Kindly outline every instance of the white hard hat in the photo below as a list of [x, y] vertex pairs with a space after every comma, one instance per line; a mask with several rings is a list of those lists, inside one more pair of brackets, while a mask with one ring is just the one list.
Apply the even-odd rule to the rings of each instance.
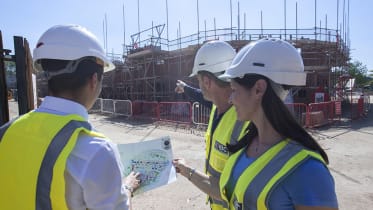
[[92, 56], [102, 60], [104, 63], [104, 71], [109, 71], [114, 69], [115, 67], [111, 61], [106, 57], [104, 51], [95, 35], [82, 26], [76, 25], [57, 25], [47, 30], [40, 38], [37, 43], [36, 47], [33, 52], [34, 65], [38, 70], [42, 70], [40, 65], [36, 62], [41, 59], [73, 60], [79, 59], [83, 57]]
[[194, 66], [192, 72], [189, 77], [195, 76], [198, 72], [202, 71], [206, 71], [210, 72], [214, 74], [222, 73], [228, 68], [237, 52], [227, 42], [215, 40], [204, 43], [201, 48], [197, 51], [194, 62]]
[[300, 54], [294, 46], [285, 41], [277, 39], [263, 39], [250, 43], [241, 49], [233, 60], [231, 65], [224, 74], [218, 77], [224, 79], [242, 77], [246, 74], [257, 74], [265, 76], [270, 79], [279, 84], [285, 85], [304, 86], [306, 83], [306, 74], [304, 71], [304, 65]]

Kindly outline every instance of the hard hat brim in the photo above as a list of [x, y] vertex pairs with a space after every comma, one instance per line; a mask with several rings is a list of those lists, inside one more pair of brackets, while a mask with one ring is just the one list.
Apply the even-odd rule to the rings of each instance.
[[[285, 72], [287, 71], [279, 72], [263, 72], [265, 71], [257, 72], [254, 71], [247, 74], [255, 74], [262, 75], [272, 80], [276, 83], [283, 85], [300, 86], [305, 86], [306, 84], [306, 72]], [[218, 77], [223, 80], [228, 81], [234, 78], [239, 78], [245, 76], [243, 75], [236, 75], [230, 74], [228, 71]]]

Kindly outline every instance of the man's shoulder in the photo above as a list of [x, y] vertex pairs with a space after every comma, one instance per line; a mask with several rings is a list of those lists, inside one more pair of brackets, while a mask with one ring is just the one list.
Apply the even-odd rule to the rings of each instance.
[[112, 152], [114, 147], [116, 147], [116, 145], [110, 140], [106, 138], [91, 136], [83, 133], [79, 135], [77, 142], [72, 152], [73, 155], [78, 156], [81, 158], [85, 159], [89, 159], [91, 158], [100, 151], [105, 150], [108, 152]]

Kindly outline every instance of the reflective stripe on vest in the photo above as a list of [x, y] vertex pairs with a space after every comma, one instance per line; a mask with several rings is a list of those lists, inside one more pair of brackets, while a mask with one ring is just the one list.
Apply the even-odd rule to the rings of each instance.
[[39, 210], [52, 209], [52, 206], [50, 198], [50, 192], [52, 181], [54, 164], [75, 130], [79, 128], [84, 128], [91, 131], [91, 127], [88, 122], [80, 121], [71, 121], [63, 127], [57, 134], [53, 139], [49, 145], [47, 150], [45, 154], [40, 168], [37, 182], [36, 197], [36, 209]]
[[238, 143], [240, 136], [240, 135], [245, 124], [244, 122], [240, 121], [236, 121], [234, 126], [230, 140], [230, 145], [234, 145]]
[[[226, 111], [220, 120], [216, 128], [213, 133], [211, 133], [215, 112], [217, 111], [215, 105], [213, 105], [210, 116], [205, 138], [206, 144], [205, 173], [212, 177], [219, 178], [229, 155], [226, 145], [229, 144], [235, 144], [238, 140], [244, 136], [249, 122], [241, 122], [237, 121], [236, 109], [232, 106]], [[228, 206], [221, 201], [217, 201], [217, 204], [214, 199], [209, 198], [211, 205], [212, 210], [219, 209], [226, 209]]]
[[67, 209], [65, 194], [65, 181], [64, 176], [67, 159], [74, 147], [80, 133], [83, 132], [91, 136], [105, 138], [103, 135], [89, 130], [91, 127], [83, 118], [77, 115], [70, 115], [62, 116], [38, 112], [31, 112], [24, 115], [3, 130], [2, 126], [3, 136], [0, 145], [0, 164], [2, 167], [2, 173], [0, 173], [0, 199], [0, 209]]
[[[309, 157], [313, 157], [323, 162], [323, 161], [320, 155], [314, 152], [304, 149], [304, 147], [295, 142], [287, 140], [285, 140], [273, 146], [273, 147], [262, 155], [249, 166], [240, 176], [236, 183], [232, 197], [229, 203], [233, 209], [258, 209], [262, 210], [267, 209], [267, 203], [272, 188], [276, 186], [285, 177], [293, 170]], [[226, 200], [224, 187], [228, 180], [229, 176], [237, 159], [242, 152], [246, 152], [245, 148], [230, 158], [227, 163], [226, 168], [223, 173], [220, 184], [222, 195]]]
[[241, 122], [237, 121], [235, 108], [232, 106], [226, 111], [222, 117], [213, 133], [211, 133], [212, 121], [216, 111], [216, 107], [217, 106], [213, 105], [210, 116], [208, 127], [205, 138], [206, 144], [206, 151], [205, 172], [219, 178], [229, 154], [226, 144], [233, 144], [237, 142], [241, 138], [245, 135], [247, 125], [248, 126], [249, 122]]

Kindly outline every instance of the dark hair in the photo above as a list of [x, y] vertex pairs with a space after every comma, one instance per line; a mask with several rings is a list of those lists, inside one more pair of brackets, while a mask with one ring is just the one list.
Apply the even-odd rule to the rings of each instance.
[[217, 76], [212, 73], [208, 71], [200, 71], [197, 73], [203, 77], [207, 77], [215, 81], [218, 86], [223, 88], [226, 87], [230, 86], [230, 83], [226, 81], [220, 80]]
[[[246, 75], [242, 78], [234, 78], [233, 80], [239, 84], [247, 89], [251, 89], [253, 87], [257, 80], [262, 79], [266, 81], [268, 85], [263, 97], [262, 104], [261, 104], [267, 119], [268, 119], [274, 129], [283, 136], [287, 137], [297, 142], [310, 149], [318, 152], [322, 157], [327, 164], [329, 163], [328, 157], [326, 153], [312, 136], [300, 125], [298, 123], [283, 102], [277, 95], [273, 89], [270, 84], [270, 80], [263, 76], [255, 74], [249, 74], [251, 75]], [[252, 139], [258, 135], [258, 131], [255, 125], [251, 122], [248, 128], [249, 132], [239, 141], [239, 145], [235, 146], [230, 146], [232, 152], [237, 151], [252, 142]]]
[[[95, 73], [97, 73], [99, 82], [101, 81], [103, 73], [103, 66], [97, 63], [95, 57], [84, 57], [79, 63], [76, 70], [71, 73], [67, 73], [51, 77], [48, 81], [48, 87], [51, 92], [55, 95], [59, 95], [60, 93], [68, 91], [73, 92], [78, 92], [81, 88], [85, 86], [91, 76]], [[40, 62], [44, 71], [49, 72], [53, 72], [57, 71], [66, 67], [69, 62], [79, 62], [78, 60], [71, 61], [65, 60], [48, 59], [44, 59], [40, 61]]]

